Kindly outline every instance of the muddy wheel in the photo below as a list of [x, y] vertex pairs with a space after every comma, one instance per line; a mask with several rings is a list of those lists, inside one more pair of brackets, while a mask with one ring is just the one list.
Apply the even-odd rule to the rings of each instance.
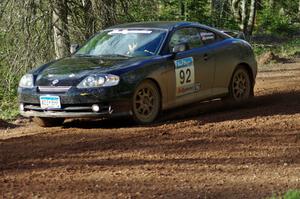
[[64, 120], [63, 118], [44, 118], [36, 117], [32, 119], [34, 120], [33, 121], [38, 125], [42, 127], [50, 127], [61, 126], [63, 124]]
[[148, 124], [154, 121], [157, 117], [160, 111], [161, 97], [159, 91], [157, 87], [152, 81], [148, 80], [142, 82], [136, 89], [133, 96], [133, 117], [134, 121], [140, 124]]
[[232, 77], [231, 82], [229, 87], [229, 91], [230, 97], [233, 101], [238, 102], [242, 102], [248, 99], [252, 96], [253, 90], [249, 74], [247, 70], [243, 67], [238, 67], [235, 71]]

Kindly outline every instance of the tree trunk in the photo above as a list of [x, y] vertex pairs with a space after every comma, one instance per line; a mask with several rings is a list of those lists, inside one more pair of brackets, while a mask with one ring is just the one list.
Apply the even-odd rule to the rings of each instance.
[[53, 10], [52, 17], [53, 23], [54, 43], [56, 58], [61, 58], [69, 55], [70, 43], [68, 27], [68, 9], [67, 0], [55, 0], [53, 3]]
[[184, 20], [186, 14], [186, 10], [184, 1], [181, 0], [179, 3], [180, 3], [180, 14]]
[[234, 17], [235, 21], [239, 23], [240, 23], [241, 19], [240, 10], [240, 8], [239, 4], [241, 0], [232, 0], [232, 10]]
[[274, 0], [269, 0], [269, 7], [270, 9], [274, 9], [274, 4], [275, 6], [274, 2], [275, 4]]
[[232, 3], [232, 9], [234, 16], [234, 17], [240, 28], [240, 30], [244, 32], [246, 36], [248, 36], [252, 34], [254, 28], [256, 15], [256, 10], [257, 0], [251, 0], [249, 9], [248, 6], [248, 0], [233, 0]]
[[298, 12], [298, 16], [300, 16], [300, 0], [299, 1]]
[[85, 31], [85, 39], [86, 39], [90, 38], [94, 33], [95, 35], [95, 21], [94, 14], [93, 5], [91, 1], [92, 0], [82, 0], [82, 4], [84, 13]]
[[247, 20], [246, 22], [247, 18], [247, 0], [242, 0], [241, 3], [241, 17], [240, 28], [245, 34], [247, 31]]
[[211, 13], [210, 14], [211, 16], [210, 17], [212, 21], [212, 25], [215, 26], [216, 26], [216, 17], [217, 19], [216, 14], [216, 0], [211, 0], [210, 7]]
[[251, 36], [253, 32], [255, 21], [256, 14], [256, 10], [257, 0], [251, 0], [250, 8], [249, 13], [248, 23], [247, 25], [246, 36]]
[[212, 24], [217, 27], [222, 27], [224, 24], [224, 20], [223, 22], [224, 17], [227, 18], [225, 17], [227, 16], [223, 16], [227, 14], [224, 12], [229, 3], [230, 8], [231, 7], [230, 2], [231, 4], [231, 0], [211, 0], [210, 4], [211, 10], [211, 18], [213, 23]]
[[102, 22], [102, 28], [106, 28], [110, 26], [115, 25], [116, 21], [117, 21], [115, 13], [116, 13], [116, 0], [102, 0], [101, 3], [100, 7], [101, 9], [101, 15], [103, 19]]

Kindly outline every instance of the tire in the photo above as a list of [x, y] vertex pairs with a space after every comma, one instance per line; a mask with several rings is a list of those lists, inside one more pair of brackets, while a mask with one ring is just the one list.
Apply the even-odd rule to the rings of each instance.
[[253, 96], [253, 88], [250, 77], [249, 72], [243, 67], [239, 67], [234, 71], [229, 87], [229, 96], [232, 101], [239, 103], [247, 101], [249, 98]]
[[149, 124], [153, 122], [158, 116], [160, 112], [161, 108], [161, 96], [159, 91], [155, 83], [149, 80], [145, 80], [137, 87], [134, 93], [132, 103], [133, 103], [132, 108], [133, 115], [133, 119], [136, 123], [141, 124]]
[[34, 117], [33, 120], [38, 126], [45, 127], [52, 127], [61, 126], [63, 124], [64, 120], [64, 118], [48, 118]]

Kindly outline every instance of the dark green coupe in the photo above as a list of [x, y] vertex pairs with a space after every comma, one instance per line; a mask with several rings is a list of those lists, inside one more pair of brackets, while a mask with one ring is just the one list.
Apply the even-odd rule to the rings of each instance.
[[243, 101], [252, 96], [257, 72], [257, 65], [252, 48], [246, 41], [234, 38], [219, 30], [196, 23], [186, 22], [149, 22], [118, 25], [102, 31], [96, 35], [69, 57], [53, 61], [31, 71], [22, 77], [19, 86], [20, 111], [23, 116], [32, 117], [40, 126], [52, 126], [61, 125], [65, 118], [107, 117], [121, 115], [130, 115], [138, 123], [145, 124], [153, 122], [159, 116], [160, 111], [199, 101], [217, 98], [228, 97], [237, 102]]

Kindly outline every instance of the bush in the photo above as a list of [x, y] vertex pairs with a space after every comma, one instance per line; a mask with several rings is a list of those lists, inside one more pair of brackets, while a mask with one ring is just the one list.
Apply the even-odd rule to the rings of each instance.
[[281, 36], [285, 36], [294, 34], [297, 30], [298, 29], [292, 22], [292, 18], [288, 15], [283, 12], [285, 11], [280, 10], [276, 10], [268, 8], [267, 8], [263, 10], [258, 14], [257, 23], [257, 31], [259, 34], [264, 33], [262, 34], [276, 35]]
[[[272, 52], [281, 57], [285, 57], [288, 58], [292, 57], [298, 52], [300, 52], [300, 37], [284, 37], [279, 39], [273, 38], [273, 40], [259, 41], [260, 40], [255, 38], [252, 42], [253, 48], [254, 46], [254, 51], [257, 56], [259, 56], [267, 52]], [[263, 37], [267, 37], [269, 36], [265, 36]]]

